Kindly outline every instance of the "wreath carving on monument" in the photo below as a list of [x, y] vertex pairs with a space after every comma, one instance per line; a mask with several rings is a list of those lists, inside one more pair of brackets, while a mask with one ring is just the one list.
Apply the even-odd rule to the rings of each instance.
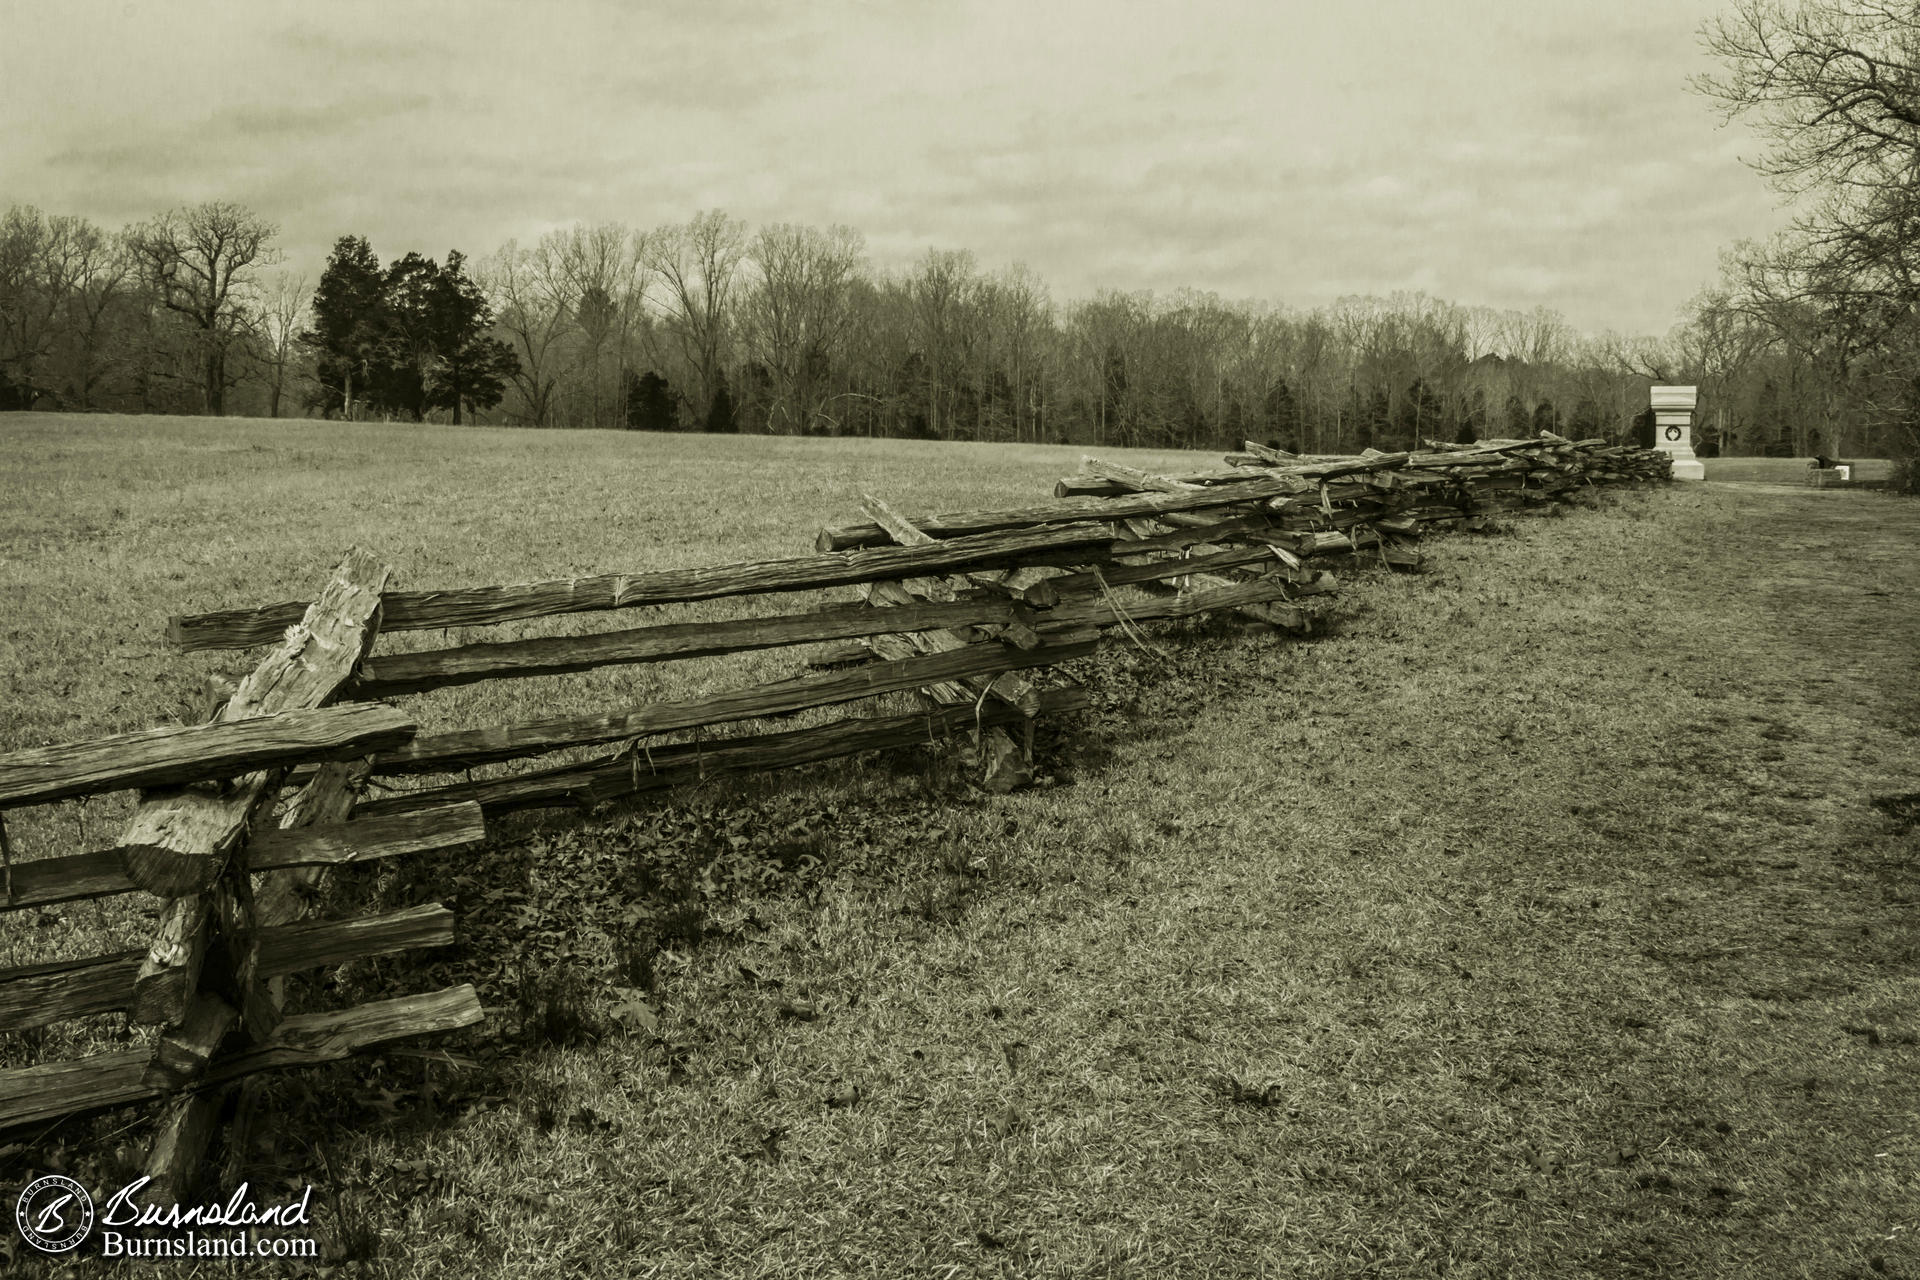
[[1676, 425], [1671, 425], [1665, 428], [1665, 438], [1670, 441], [1678, 441], [1682, 435], [1682, 429]]

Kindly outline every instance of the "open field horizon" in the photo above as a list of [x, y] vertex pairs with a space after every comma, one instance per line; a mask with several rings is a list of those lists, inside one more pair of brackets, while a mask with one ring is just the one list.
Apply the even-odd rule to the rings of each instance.
[[[499, 972], [530, 939], [613, 934], [672, 833], [803, 817], [818, 829], [815, 866], [766, 866], [699, 896], [700, 928], [651, 954], [659, 1034], [619, 1031], [608, 970], [590, 969], [591, 1044], [458, 1041], [467, 1070], [383, 1057], [290, 1078], [273, 1094], [284, 1133], [248, 1170], [260, 1186], [320, 1182], [329, 1245], [375, 1274], [892, 1275], [1920, 1275], [1920, 940], [1913, 836], [1871, 805], [1920, 773], [1920, 698], [1911, 679], [1920, 505], [1884, 493], [1799, 489], [1760, 482], [1663, 486], [1492, 537], [1432, 539], [1426, 575], [1344, 574], [1331, 633], [1302, 642], [1183, 627], [1145, 651], [1114, 640], [1090, 673], [1106, 701], [1056, 745], [1063, 784], [1004, 797], [955, 796], [875, 765], [702, 793], [449, 856], [379, 886], [396, 903], [490, 876], [470, 934], [420, 973]], [[914, 511], [1030, 504], [1082, 449], [402, 427], [0, 415], [0, 606], [6, 749], [156, 724], [231, 656], [168, 653], [166, 614], [298, 597], [354, 541], [381, 551], [420, 589], [797, 554], [869, 490]], [[85, 953], [123, 919], [83, 904], [0, 918], [0, 961]], [[76, 821], [63, 805], [28, 853], [70, 852]], [[1145, 467], [1205, 466], [1218, 456], [1102, 452]]]

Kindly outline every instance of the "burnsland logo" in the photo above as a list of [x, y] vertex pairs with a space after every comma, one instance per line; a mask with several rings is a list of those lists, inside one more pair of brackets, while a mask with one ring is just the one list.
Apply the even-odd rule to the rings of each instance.
[[71, 1251], [85, 1239], [94, 1224], [94, 1209], [90, 1196], [80, 1183], [60, 1175], [46, 1175], [29, 1184], [16, 1202], [16, 1222], [22, 1236], [30, 1246], [44, 1253], [57, 1254]]
[[[118, 1230], [103, 1229], [102, 1255], [108, 1257], [194, 1258], [282, 1257], [317, 1258], [319, 1244], [311, 1238], [261, 1234], [262, 1229], [284, 1229], [310, 1226], [311, 1185], [296, 1199], [280, 1205], [258, 1206], [251, 1202], [248, 1183], [241, 1183], [226, 1202], [186, 1206], [143, 1203], [136, 1198], [152, 1179], [144, 1176], [115, 1193], [105, 1204], [101, 1218], [103, 1228], [131, 1227], [149, 1234], [130, 1236]], [[150, 1234], [166, 1231], [184, 1233], [171, 1236]], [[232, 1234], [205, 1234], [208, 1228]]]
[[[282, 1204], [255, 1205], [244, 1182], [223, 1202], [190, 1205], [143, 1203], [138, 1197], [152, 1179], [143, 1177], [113, 1193], [98, 1216], [101, 1255], [107, 1257], [186, 1258], [317, 1258], [318, 1241], [289, 1231], [310, 1227], [311, 1185], [299, 1197]], [[23, 1238], [37, 1251], [49, 1254], [69, 1253], [83, 1243], [96, 1226], [95, 1206], [84, 1186], [62, 1175], [46, 1175], [29, 1184], [16, 1202], [16, 1223]]]

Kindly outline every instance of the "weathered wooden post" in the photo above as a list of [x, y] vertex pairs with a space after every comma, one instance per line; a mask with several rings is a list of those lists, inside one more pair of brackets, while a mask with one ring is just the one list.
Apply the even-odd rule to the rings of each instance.
[[[260, 920], [245, 851], [251, 827], [268, 819], [284, 777], [284, 768], [252, 771], [217, 791], [185, 787], [148, 789], [120, 841], [126, 875], [137, 885], [168, 898], [157, 937], [136, 977], [132, 1006], [134, 1020], [165, 1024], [142, 1084], [173, 1092], [150, 1146], [146, 1170], [157, 1198], [185, 1201], [225, 1097], [224, 1090], [195, 1090], [236, 1022], [253, 1044], [267, 1043], [281, 1019], [280, 1002], [259, 970]], [[338, 698], [377, 634], [383, 592], [392, 570], [370, 553], [355, 547], [285, 638], [240, 685], [219, 714], [222, 722], [326, 705]]]
[[1672, 477], [1678, 480], [1704, 480], [1705, 466], [1697, 460], [1692, 446], [1691, 431], [1693, 414], [1697, 401], [1697, 388], [1693, 386], [1652, 386], [1651, 391], [1651, 407], [1655, 415], [1655, 447], [1669, 455], [1672, 460]]

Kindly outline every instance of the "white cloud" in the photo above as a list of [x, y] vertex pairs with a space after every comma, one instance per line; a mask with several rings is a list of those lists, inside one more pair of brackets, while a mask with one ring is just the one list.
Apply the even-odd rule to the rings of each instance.
[[716, 206], [752, 221], [848, 222], [864, 230], [877, 260], [899, 264], [930, 245], [972, 248], [986, 264], [1024, 260], [1065, 296], [1116, 289], [1191, 287], [1312, 305], [1344, 292], [1414, 288], [1502, 306], [1558, 305], [1578, 324], [1656, 330], [1714, 269], [1717, 246], [1780, 221], [1767, 192], [1736, 158], [1757, 149], [1684, 87], [1696, 64], [1692, 32], [1716, 0], [1639, 0], [1530, 6], [1515, 0], [1357, 0], [1321, 7], [1252, 0], [814, 0], [655, 0], [406, 6], [355, 0], [328, 6], [215, 3], [188, 23], [176, 7], [73, 0], [23, 14], [0, 56], [0, 81], [30, 127], [0, 132], [6, 196], [115, 223], [212, 195], [247, 201], [282, 223], [291, 258], [313, 267], [337, 234], [366, 233], [384, 255], [459, 247], [474, 254], [576, 219], [655, 224]]

